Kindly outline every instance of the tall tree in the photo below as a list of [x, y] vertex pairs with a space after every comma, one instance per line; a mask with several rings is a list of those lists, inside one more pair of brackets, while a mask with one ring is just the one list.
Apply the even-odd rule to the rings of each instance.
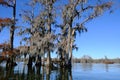
[[[34, 9], [35, 11], [35, 6], [36, 4], [34, 0], [27, 2], [27, 4], [26, 5], [30, 7], [30, 8], [26, 10], [26, 9], [22, 11], [21, 15], [23, 19], [24, 22], [27, 23], [28, 26], [25, 26], [24, 30], [22, 26], [20, 33], [19, 31], [19, 35], [28, 35], [24, 37], [23, 36], [22, 41], [26, 41], [27, 43], [26, 42], [27, 46], [26, 48], [27, 48], [25, 51], [25, 53], [24, 52], [24, 50], [22, 51], [22, 48], [20, 48], [21, 52], [22, 52], [24, 53], [23, 54], [26, 54], [27, 52], [29, 54], [29, 58], [28, 65], [31, 66], [32, 66], [32, 56], [36, 54], [34, 53], [38, 53], [36, 52], [38, 51], [36, 45], [34, 44], [33, 37], [35, 34], [35, 30], [34, 21], [35, 17], [35, 13]], [[25, 47], [24, 45], [23, 48]]]
[[[65, 0], [66, 2], [67, 3], [63, 6], [62, 13], [62, 18], [63, 24], [60, 26], [58, 27], [61, 27], [62, 32], [61, 36], [63, 37], [60, 43], [62, 44], [63, 42], [65, 43], [66, 41], [66, 48], [64, 48], [63, 52], [64, 50], [66, 54], [65, 55], [65, 60], [66, 66], [71, 66], [72, 53], [73, 49], [74, 47], [75, 49], [75, 45], [74, 43], [76, 36], [77, 32], [81, 33], [82, 32], [87, 31], [87, 27], [86, 29], [85, 24], [86, 23], [89, 21], [90, 21], [95, 18], [102, 14], [103, 12], [111, 8], [112, 4], [112, 2], [108, 0], [109, 1], [106, 1], [96, 0], [92, 2], [87, 0]], [[63, 40], [64, 37], [64, 42]]]
[[40, 4], [43, 6], [43, 10], [42, 13], [44, 17], [44, 18], [43, 22], [45, 19], [44, 25], [45, 29], [45, 33], [42, 34], [45, 34], [43, 39], [46, 40], [44, 42], [46, 43], [43, 45], [46, 45], [45, 48], [47, 52], [47, 66], [51, 66], [51, 51], [53, 51], [54, 45], [55, 36], [52, 29], [52, 25], [54, 25], [55, 21], [55, 14], [54, 7], [55, 9], [54, 3], [55, 5], [56, 0], [43, 0], [45, 1], [41, 0], [39, 0], [37, 1], [41, 3]]
[[[28, 53], [33, 53], [30, 55], [35, 55], [36, 57], [36, 55], [40, 56], [45, 54], [43, 53], [48, 53], [49, 55], [49, 61], [48, 63], [52, 62], [50, 60], [50, 55], [51, 49], [53, 52], [53, 47], [54, 43], [53, 45], [54, 40], [54, 36], [51, 30], [51, 25], [53, 21], [50, 21], [53, 19], [48, 19], [52, 17], [51, 16], [52, 12], [48, 14], [48, 11], [46, 11], [48, 8], [49, 7], [45, 4], [49, 4], [44, 1], [43, 2], [41, 1], [32, 0], [29, 5], [31, 8], [32, 6], [32, 10], [23, 11], [25, 12], [22, 15], [25, 21], [29, 23], [30, 27], [28, 27], [24, 30], [21, 32], [19, 33], [27, 33], [31, 36], [28, 37], [28, 36], [23, 39], [29, 41], [30, 48], [30, 52]], [[42, 9], [40, 12], [38, 8], [38, 7], [42, 7]], [[35, 8], [37, 8], [37, 12], [38, 12], [36, 16]], [[41, 4], [36, 7], [36, 4], [38, 3]], [[49, 22], [49, 27], [48, 25]]]
[[4, 27], [9, 26], [10, 26], [10, 49], [13, 50], [14, 34], [15, 29], [16, 17], [16, 0], [0, 0], [0, 5], [6, 6], [12, 8], [13, 10], [13, 16], [12, 14], [13, 18], [13, 19], [8, 18], [2, 19], [1, 17], [0, 22], [0, 27], [1, 25], [0, 29], [1, 31]]
[[[14, 43], [14, 35], [16, 20], [16, 0], [0, 0], [0, 5], [6, 6], [12, 8], [13, 9], [12, 13], [13, 11], [13, 16], [12, 14], [13, 19], [8, 18], [2, 19], [0, 19], [0, 24], [1, 28], [0, 26], [0, 32], [4, 27], [9, 26], [10, 28], [10, 51], [12, 51], [13, 55], [11, 56], [9, 56], [9, 60], [8, 60], [6, 65], [8, 66], [9, 65], [11, 66], [14, 65], [13, 56], [14, 56], [13, 47], [14, 49], [13, 43], [14, 45], [13, 41]], [[11, 63], [9, 63], [9, 62], [10, 62]], [[15, 64], [16, 64], [16, 63], [15, 62]]]

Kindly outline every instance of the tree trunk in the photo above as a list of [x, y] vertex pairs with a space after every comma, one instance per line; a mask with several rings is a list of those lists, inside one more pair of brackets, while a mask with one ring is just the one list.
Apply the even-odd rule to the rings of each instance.
[[70, 50], [70, 55], [69, 56], [68, 67], [71, 68], [72, 66], [72, 48], [73, 42], [71, 38]]
[[70, 69], [69, 74], [69, 80], [73, 80], [72, 77], [72, 71]]
[[27, 63], [28, 67], [32, 67], [32, 56], [29, 56], [28, 65]]
[[70, 24], [68, 31], [68, 41], [66, 54], [65, 58], [66, 56], [65, 63], [66, 61], [65, 66], [68, 67], [69, 67], [69, 63], [71, 63], [71, 59], [69, 59], [70, 52], [71, 48], [70, 44], [71, 42], [71, 26]]
[[[53, 5], [48, 4], [46, 8], [49, 10], [47, 10], [48, 14], [48, 16], [47, 14], [48, 18], [47, 24], [48, 32], [46, 33], [51, 34], [51, 26], [52, 22], [51, 24], [52, 20], [51, 22], [52, 18], [51, 16], [52, 12], [52, 8], [54, 7], [50, 7]], [[51, 56], [49, 46], [50, 48], [50, 43], [49, 45], [50, 42], [48, 40], [48, 48], [47, 61], [47, 66], [51, 67]], [[51, 1], [46, 2], [49, 3]]]
[[[11, 26], [10, 31], [10, 50], [13, 51], [14, 45], [13, 47], [14, 37], [14, 26], [15, 25]], [[6, 62], [12, 65], [10, 66], [14, 66], [15, 63], [16, 65], [16, 62], [14, 62], [14, 56], [15, 58], [14, 54], [9, 58], [11, 58], [9, 62]]]
[[11, 27], [10, 28], [10, 49], [13, 50], [14, 46], [13, 47], [14, 37], [15, 25], [16, 20], [15, 22], [16, 16], [16, 0], [14, 0], [13, 3], [14, 3], [13, 10], [13, 23]]
[[47, 62], [46, 66], [51, 67], [51, 58], [50, 51], [48, 51], [47, 56]]
[[[15, 27], [15, 23], [16, 11], [16, 0], [14, 0], [13, 3], [14, 3], [13, 8], [13, 23], [11, 27], [10, 28], [10, 50], [13, 51], [14, 45], [13, 41], [14, 43], [14, 35]], [[10, 66], [15, 66], [16, 64], [14, 61], [14, 54], [11, 58], [10, 56], [10, 61], [7, 61], [6, 67], [7, 66], [9, 65]]]
[[6, 62], [6, 67], [9, 67], [10, 63], [10, 59], [9, 56]]
[[34, 65], [38, 66], [41, 66], [41, 56], [37, 55], [36, 58], [36, 64]]
[[65, 61], [64, 52], [61, 52], [60, 55], [60, 66], [61, 68], [65, 67]]
[[13, 46], [14, 38], [14, 26], [11, 26], [10, 31], [10, 49], [13, 50]]

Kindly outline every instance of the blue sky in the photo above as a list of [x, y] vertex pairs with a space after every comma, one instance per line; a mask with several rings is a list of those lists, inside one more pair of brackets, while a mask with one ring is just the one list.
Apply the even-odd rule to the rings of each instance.
[[[104, 56], [108, 56], [108, 58], [115, 58], [119, 57], [120, 59], [120, 36], [119, 38], [120, 34], [120, 8], [118, 8], [111, 14], [110, 14], [107, 12], [101, 16], [95, 19], [90, 22], [87, 23], [86, 26], [88, 28], [88, 32], [82, 33], [82, 34], [77, 36], [76, 43], [78, 45], [79, 49], [78, 51], [73, 51], [74, 58], [75, 57], [79, 58], [82, 57], [84, 55], [88, 55], [94, 58], [104, 58]], [[9, 40], [9, 28], [8, 30], [7, 28], [3, 30], [1, 34], [0, 32], [0, 43], [2, 43]], [[0, 18], [3, 17], [10, 17], [12, 14], [9, 8], [4, 8], [0, 6]], [[14, 46], [20, 45], [19, 44], [19, 42], [20, 38], [15, 35], [16, 39], [15, 40]], [[22, 8], [23, 5], [22, 2], [17, 2], [17, 3], [20, 7], [17, 7], [17, 9], [19, 12], [21, 7]], [[18, 15], [17, 13], [17, 17], [18, 19]], [[19, 25], [21, 24], [23, 23], [19, 23]]]
[[88, 23], [87, 23], [86, 27], [88, 28], [88, 32], [87, 33], [83, 33], [78, 37], [77, 38], [76, 44], [77, 43], [79, 47], [79, 50], [74, 52], [74, 56], [80, 57], [85, 54], [88, 55], [92, 56], [94, 58], [101, 58], [105, 56], [108, 56], [108, 58], [113, 58], [120, 57], [120, 36], [119, 38], [120, 34], [120, 9], [117, 10], [113, 12], [115, 13], [109, 14], [107, 12], [101, 16], [95, 19]]

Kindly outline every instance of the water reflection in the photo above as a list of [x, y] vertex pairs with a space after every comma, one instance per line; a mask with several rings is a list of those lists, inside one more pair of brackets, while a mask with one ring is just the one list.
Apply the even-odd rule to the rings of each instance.
[[26, 65], [25, 66], [23, 65], [19, 65], [19, 68], [18, 66], [14, 67], [10, 67], [4, 68], [6, 67], [0, 67], [0, 80], [72, 80], [72, 74], [71, 70], [65, 69], [66, 68], [61, 69], [57, 69], [51, 70], [48, 66], [47, 68], [43, 66], [42, 67], [38, 67], [34, 66], [30, 67]]
[[106, 72], [109, 72], [109, 64], [105, 64], [105, 68]]
[[[84, 64], [76, 63], [74, 64], [72, 69], [61, 68], [55, 69], [51, 69], [48, 67], [40, 66], [42, 67], [37, 67], [33, 65], [32, 67], [27, 67], [29, 66], [22, 64], [24, 63], [19, 63], [18, 66], [14, 67], [8, 67], [0, 66], [0, 80], [81, 80], [79, 79], [84, 80], [98, 80], [98, 78], [100, 74], [101, 76], [99, 80], [119, 80], [120, 78], [119, 69], [120, 71], [120, 64], [109, 64], [111, 65], [107, 64]], [[114, 76], [116, 77], [110, 77], [110, 75]]]
[[92, 69], [92, 63], [83, 63], [81, 64], [83, 71], [91, 71]]
[[13, 79], [13, 75], [14, 77], [13, 73], [14, 75], [14, 67], [9, 67], [3, 68], [5, 67], [0, 67], [0, 80], [6, 80]]
[[56, 80], [72, 80], [72, 71], [68, 69], [62, 68], [63, 69], [59, 69], [59, 75], [58, 75]]

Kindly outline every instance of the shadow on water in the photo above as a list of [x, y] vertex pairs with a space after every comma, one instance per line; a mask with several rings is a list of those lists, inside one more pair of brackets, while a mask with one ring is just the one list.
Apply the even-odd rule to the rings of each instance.
[[42, 67], [44, 66], [40, 67], [40, 66], [38, 67], [34, 66], [30, 67], [26, 65], [25, 66], [19, 65], [19, 68], [16, 69], [15, 67], [6, 67], [8, 68], [1, 66], [0, 67], [0, 80], [72, 80], [72, 74], [71, 70], [63, 68], [61, 69], [56, 69], [52, 70], [48, 67]]

